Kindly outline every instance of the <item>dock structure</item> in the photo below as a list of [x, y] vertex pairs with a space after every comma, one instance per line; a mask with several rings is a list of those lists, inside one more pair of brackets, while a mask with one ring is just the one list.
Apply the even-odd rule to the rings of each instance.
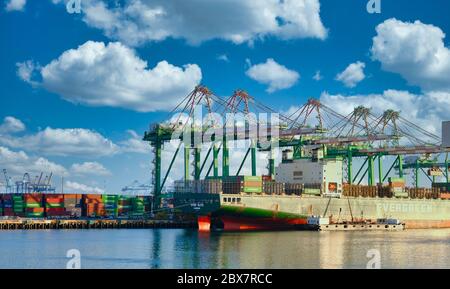
[[196, 222], [177, 222], [166, 220], [87, 220], [51, 220], [29, 219], [20, 219], [16, 220], [0, 220], [0, 230], [34, 230], [57, 229], [127, 229], [158, 228], [196, 228]]
[[401, 231], [405, 230], [405, 224], [323, 224], [315, 226], [315, 229], [319, 231]]

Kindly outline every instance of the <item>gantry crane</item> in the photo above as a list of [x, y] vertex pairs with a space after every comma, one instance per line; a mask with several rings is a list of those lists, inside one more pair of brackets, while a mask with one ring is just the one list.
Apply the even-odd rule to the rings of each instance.
[[[189, 158], [191, 149], [193, 152], [194, 180], [200, 180], [202, 173], [207, 177], [213, 172], [213, 178], [230, 176], [228, 141], [246, 140], [251, 142], [236, 174], [239, 174], [248, 156], [251, 155], [251, 173], [256, 176], [256, 151], [270, 151], [268, 173], [273, 176], [275, 168], [273, 153], [276, 147], [264, 145], [260, 142], [262, 136], [272, 144], [277, 142], [279, 147], [293, 148], [295, 158], [303, 158], [310, 157], [306, 152], [310, 150], [323, 150], [325, 158], [341, 158], [347, 162], [347, 183], [361, 182], [367, 174], [369, 185], [375, 185], [375, 160], [378, 159], [378, 167], [379, 183], [383, 183], [394, 167], [398, 169], [399, 175], [403, 177], [403, 155], [425, 153], [438, 153], [447, 150], [438, 146], [439, 138], [404, 119], [397, 112], [389, 111], [378, 117], [374, 116], [369, 108], [359, 106], [346, 116], [340, 114], [323, 104], [319, 100], [311, 99], [296, 111], [288, 116], [280, 114], [277, 123], [268, 122], [263, 125], [259, 120], [255, 127], [249, 127], [248, 116], [252, 113], [274, 113], [274, 110], [259, 102], [242, 89], [237, 89], [227, 100], [219, 97], [206, 87], [199, 84], [176, 108], [180, 114], [175, 122], [164, 123], [153, 125], [143, 138], [154, 147], [154, 167], [153, 174], [154, 208], [158, 207], [162, 190], [184, 141], [184, 180], [190, 180], [189, 169], [191, 165]], [[213, 119], [209, 119], [200, 126], [195, 122], [194, 113], [197, 105], [209, 113], [232, 114], [243, 114], [245, 121], [241, 129], [235, 129], [235, 123], [220, 123]], [[172, 140], [174, 135], [180, 140], [163, 179], [161, 169], [163, 143]], [[386, 174], [382, 174], [382, 156], [397, 156]], [[201, 161], [201, 146], [194, 140], [204, 140], [208, 134], [207, 142], [211, 144], [205, 156]], [[357, 173], [353, 176], [352, 159], [356, 158], [366, 158]], [[222, 149], [222, 173], [219, 177], [219, 153]], [[208, 170], [204, 169], [212, 152], [212, 160]], [[182, 122], [181, 113], [187, 113], [187, 118]], [[411, 143], [401, 142], [404, 138], [408, 139]], [[424, 141], [420, 136], [424, 136], [431, 141]], [[215, 136], [222, 131], [221, 139]], [[228, 126], [232, 126], [231, 131]]]

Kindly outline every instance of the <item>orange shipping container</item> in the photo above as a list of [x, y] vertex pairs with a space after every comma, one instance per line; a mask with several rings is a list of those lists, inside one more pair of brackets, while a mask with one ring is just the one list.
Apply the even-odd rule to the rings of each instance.
[[26, 208], [27, 213], [28, 212], [37, 213], [42, 213], [44, 212], [44, 208]]

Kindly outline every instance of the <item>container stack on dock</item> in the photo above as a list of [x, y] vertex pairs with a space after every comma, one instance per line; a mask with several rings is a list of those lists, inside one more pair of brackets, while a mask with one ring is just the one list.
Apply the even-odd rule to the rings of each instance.
[[67, 215], [66, 209], [65, 208], [65, 204], [64, 195], [60, 194], [48, 194], [44, 196], [45, 204], [45, 213], [47, 217], [59, 217]]
[[12, 216], [14, 215], [13, 206], [13, 199], [11, 194], [6, 194], [2, 196], [3, 210], [3, 216]]
[[82, 195], [80, 194], [64, 194], [64, 206], [66, 211], [69, 216], [77, 217], [81, 217], [82, 216], [81, 203]]
[[118, 199], [118, 216], [128, 216], [128, 215], [131, 210], [131, 201], [132, 197], [128, 196], [119, 196]]
[[14, 194], [13, 196], [12, 194], [13, 210], [13, 215], [16, 216], [23, 217], [24, 215], [24, 202], [23, 195], [18, 194]]
[[40, 218], [67, 218], [72, 217], [76, 218], [83, 217], [93, 218], [114, 217], [120, 216], [137, 218], [145, 216], [147, 212], [151, 212], [151, 197], [147, 196], [130, 196], [85, 194], [49, 194], [33, 193], [31, 194], [0, 194], [0, 216], [15, 217]]
[[84, 216], [88, 217], [103, 217], [105, 214], [104, 205], [102, 201], [102, 195], [89, 194], [83, 196], [84, 199], [83, 202], [85, 210]]
[[140, 217], [144, 215], [145, 213], [145, 206], [144, 197], [133, 197], [131, 202], [132, 206], [131, 205], [132, 209], [129, 215], [131, 216], [129, 217]]
[[25, 217], [32, 218], [40, 218], [44, 217], [44, 211], [45, 209], [43, 205], [43, 195], [41, 194], [24, 194]]
[[105, 216], [110, 217], [117, 217], [118, 211], [118, 195], [102, 195], [102, 200], [104, 207]]

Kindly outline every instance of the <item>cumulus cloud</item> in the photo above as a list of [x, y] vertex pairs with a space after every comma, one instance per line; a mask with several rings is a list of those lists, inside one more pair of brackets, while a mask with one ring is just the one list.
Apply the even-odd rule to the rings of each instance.
[[314, 80], [319, 81], [323, 79], [323, 75], [322, 77], [321, 72], [319, 69], [318, 72], [317, 70], [313, 77]]
[[350, 64], [347, 68], [336, 76], [336, 80], [341, 81], [346, 86], [350, 88], [354, 87], [361, 81], [365, 78], [364, 70], [365, 66], [365, 63], [358, 61], [358, 62]]
[[30, 173], [37, 174], [41, 172], [48, 173], [52, 172], [57, 175], [63, 176], [68, 174], [67, 170], [63, 166], [50, 161], [48, 159], [41, 157], [32, 157], [27, 154], [23, 151], [13, 151], [6, 147], [0, 146], [0, 168], [7, 169], [7, 171], [17, 175], [22, 175], [27, 172]]
[[266, 60], [266, 62], [250, 66], [250, 68], [246, 71], [246, 75], [252, 79], [264, 84], [268, 85], [267, 92], [271, 93], [278, 90], [290, 88], [297, 82], [300, 77], [299, 73], [293, 70], [291, 70], [282, 65], [278, 64], [274, 59], [270, 58]]
[[371, 49], [371, 53], [374, 60], [380, 61], [383, 69], [387, 71], [397, 73], [407, 80], [410, 84], [419, 86], [425, 91], [450, 91], [450, 49], [444, 45], [445, 34], [440, 28], [429, 24], [425, 24], [420, 21], [410, 22], [403, 22], [396, 19], [388, 19], [376, 27], [377, 34], [373, 39], [373, 44]]
[[20, 137], [14, 137], [6, 135], [0, 138], [0, 142], [7, 146], [42, 153], [47, 155], [68, 156], [78, 155], [81, 156], [103, 156], [115, 154], [119, 151], [119, 147], [110, 140], [98, 133], [92, 130], [79, 128], [67, 129], [55, 129], [48, 127], [34, 134], [27, 135]]
[[450, 93], [429, 93], [417, 95], [406, 91], [391, 90], [387, 90], [380, 94], [356, 95], [347, 96], [343, 95], [332, 95], [325, 92], [322, 94], [320, 99], [322, 103], [332, 108], [337, 112], [346, 115], [352, 112], [354, 108], [361, 105], [366, 107], [370, 107], [375, 115], [381, 115], [385, 110], [390, 109], [400, 112], [403, 117], [416, 124], [422, 128], [430, 132], [440, 136], [441, 132], [441, 121], [448, 119], [448, 108], [450, 105]]
[[3, 122], [0, 126], [0, 135], [4, 134], [15, 133], [20, 132], [25, 130], [25, 126], [23, 122], [20, 120], [11, 116], [6, 116], [8, 117], [5, 117]]
[[65, 187], [64, 189], [70, 192], [76, 193], [80, 193], [99, 194], [103, 194], [105, 191], [103, 189], [96, 187], [89, 186], [81, 183], [70, 181], [66, 181], [65, 183]]
[[220, 54], [222, 55], [218, 55], [217, 58], [217, 59], [225, 62], [229, 62], [230, 61], [227, 55], [225, 54]]
[[104, 176], [108, 176], [112, 173], [101, 164], [97, 162], [85, 162], [83, 163], [76, 163], [72, 165], [70, 171], [77, 175], [91, 175]]
[[127, 152], [140, 153], [147, 154], [151, 152], [151, 148], [147, 142], [142, 141], [142, 137], [137, 134], [134, 130], [128, 130], [127, 132], [130, 136], [130, 138], [124, 141], [120, 142], [122, 152]]
[[[67, 50], [58, 58], [38, 70], [43, 81], [38, 84], [49, 91], [57, 94], [70, 102], [93, 106], [100, 106], [119, 107], [144, 112], [171, 109], [200, 82], [202, 76], [201, 69], [195, 64], [188, 64], [183, 67], [178, 67], [170, 64], [166, 61], [160, 61], [154, 68], [148, 69], [146, 61], [139, 58], [133, 50], [119, 43], [110, 43], [106, 45], [102, 42], [89, 41], [75, 49]], [[26, 81], [31, 82], [29, 67], [26, 63], [18, 63], [18, 74]]]
[[33, 61], [29, 60], [24, 62], [18, 63], [16, 63], [17, 69], [17, 75], [24, 81], [34, 86], [35, 86], [39, 83], [37, 82], [32, 80], [35, 73], [39, 68], [39, 65], [35, 64]]
[[10, 1], [6, 1], [5, 11], [23, 11], [25, 7], [26, 3], [26, 0], [8, 0]]
[[106, 36], [134, 46], [151, 41], [160, 41], [170, 38], [184, 39], [191, 44], [196, 44], [213, 39], [223, 39], [238, 44], [246, 42], [251, 43], [258, 39], [273, 36], [283, 39], [290, 39], [310, 37], [321, 39], [326, 39], [327, 31], [320, 18], [320, 5], [319, 0], [257, 0], [214, 0], [171, 1], [161, 0], [127, 0], [122, 2], [114, 1], [90, 0], [83, 0], [83, 20], [87, 25], [102, 30]]

